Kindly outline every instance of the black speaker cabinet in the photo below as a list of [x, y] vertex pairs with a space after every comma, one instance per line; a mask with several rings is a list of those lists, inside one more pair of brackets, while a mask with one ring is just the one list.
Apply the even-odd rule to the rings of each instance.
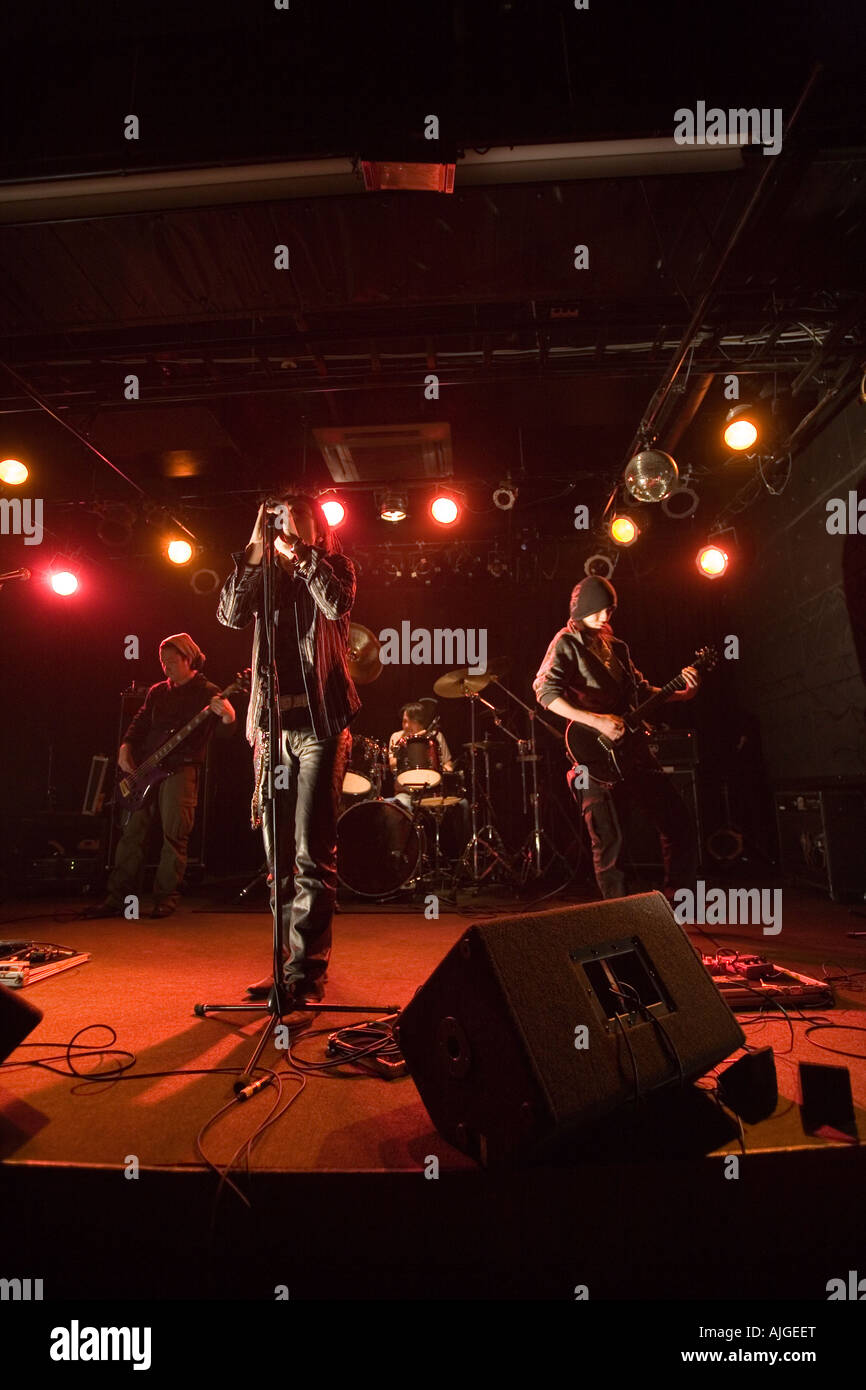
[[743, 1045], [744, 1035], [661, 893], [645, 893], [622, 899], [487, 920], [470, 926], [403, 1011], [398, 1026], [400, 1048], [435, 1127], [451, 1144], [487, 1165], [553, 1156], [565, 1137], [583, 1137], [602, 1119], [639, 1097], [680, 1080], [698, 1077]]
[[[662, 869], [663, 863], [659, 836], [651, 821], [639, 807], [629, 805], [622, 816], [622, 826], [626, 856], [626, 867]], [[690, 767], [666, 769], [666, 776], [683, 801], [693, 824], [700, 863], [703, 855], [703, 839], [698, 788], [695, 770]]]
[[29, 1001], [22, 998], [13, 991], [0, 984], [0, 1061], [5, 1060], [41, 1020], [43, 1016], [42, 1011]]
[[823, 889], [835, 900], [861, 900], [866, 892], [866, 789], [852, 788], [801, 789], [777, 791], [775, 801], [782, 869], [786, 877], [796, 883], [810, 885]]

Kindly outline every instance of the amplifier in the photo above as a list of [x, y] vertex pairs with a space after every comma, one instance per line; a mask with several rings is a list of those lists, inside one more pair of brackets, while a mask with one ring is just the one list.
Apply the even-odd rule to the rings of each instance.
[[775, 802], [782, 868], [786, 877], [796, 883], [815, 886], [828, 892], [832, 900], [862, 899], [866, 891], [866, 788], [813, 788], [776, 791]]
[[655, 730], [649, 737], [649, 747], [663, 767], [694, 767], [699, 763], [696, 732], [690, 729]]
[[[622, 812], [621, 819], [627, 864], [636, 869], [648, 868], [662, 869], [663, 861], [659, 836], [652, 823], [639, 806], [630, 805]], [[699, 793], [695, 771], [690, 768], [681, 768], [666, 774], [671, 784], [685, 804], [694, 828], [699, 858], [702, 863], [703, 839]]]

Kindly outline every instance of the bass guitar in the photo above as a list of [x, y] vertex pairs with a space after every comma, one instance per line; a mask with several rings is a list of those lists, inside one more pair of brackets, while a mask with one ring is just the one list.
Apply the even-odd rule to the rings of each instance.
[[[126, 774], [117, 783], [114, 800], [124, 810], [134, 812], [141, 808], [153, 789], [169, 776], [173, 770], [162, 766], [165, 759], [213, 713], [208, 705], [147, 756], [132, 773]], [[247, 668], [244, 672], [237, 673], [235, 681], [219, 692], [219, 698], [227, 698], [235, 692], [249, 693], [251, 669]]]
[[[619, 740], [613, 740], [591, 728], [575, 721], [569, 723], [565, 733], [565, 741], [568, 754], [575, 764], [586, 768], [591, 779], [603, 785], [612, 786], [631, 772], [652, 766], [652, 759], [647, 745], [651, 732], [647, 722], [650, 713], [676, 691], [686, 689], [687, 683], [679, 672], [674, 678], [642, 704], [619, 716], [624, 722], [625, 732]], [[698, 651], [690, 664], [698, 670], [711, 671], [719, 661], [714, 647], [704, 647]]]

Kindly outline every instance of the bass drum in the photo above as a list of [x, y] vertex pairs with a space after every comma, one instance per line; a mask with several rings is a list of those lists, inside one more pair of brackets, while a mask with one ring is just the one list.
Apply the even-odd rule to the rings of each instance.
[[420, 836], [411, 816], [401, 807], [381, 801], [372, 801], [353, 806], [340, 816], [337, 827], [337, 871], [340, 882], [358, 896], [376, 898], [388, 896], [407, 886], [415, 875], [421, 856]]

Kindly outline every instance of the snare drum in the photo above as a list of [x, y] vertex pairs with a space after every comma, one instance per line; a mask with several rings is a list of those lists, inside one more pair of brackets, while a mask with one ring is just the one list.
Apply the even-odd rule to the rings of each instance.
[[337, 871], [340, 882], [361, 897], [384, 897], [396, 892], [410, 883], [415, 875], [421, 854], [421, 837], [411, 815], [401, 808], [383, 801], [369, 801], [354, 806], [340, 816], [337, 826]]
[[423, 735], [405, 735], [395, 744], [393, 749], [397, 766], [395, 780], [398, 787], [401, 791], [438, 787], [441, 782], [441, 771], [438, 740], [424, 733]]
[[381, 790], [382, 772], [384, 753], [382, 746], [374, 740], [363, 736], [354, 736], [350, 760], [343, 779], [342, 790], [345, 795], [352, 796], [367, 794], [374, 790], [377, 796]]
[[453, 807], [466, 798], [466, 793], [462, 774], [455, 771], [446, 771], [442, 773], [440, 784], [429, 792], [425, 791], [420, 798], [420, 806], [431, 809]]

